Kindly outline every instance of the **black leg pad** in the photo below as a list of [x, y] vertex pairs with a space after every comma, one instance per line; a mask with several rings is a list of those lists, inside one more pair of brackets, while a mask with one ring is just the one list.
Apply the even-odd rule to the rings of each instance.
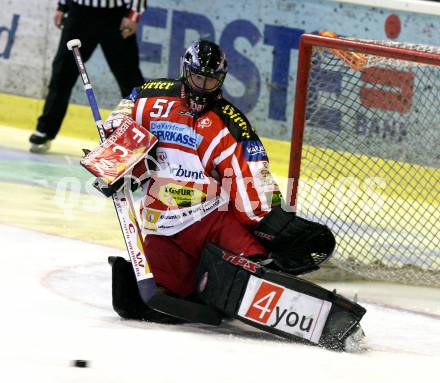
[[132, 266], [130, 262], [121, 257], [109, 257], [108, 261], [112, 268], [112, 303], [114, 311], [121, 317], [125, 319], [131, 319], [148, 321], [161, 323], [172, 324], [182, 323], [183, 321], [174, 317], [155, 310], [145, 305], [140, 296], [138, 289], [136, 278], [134, 274]]

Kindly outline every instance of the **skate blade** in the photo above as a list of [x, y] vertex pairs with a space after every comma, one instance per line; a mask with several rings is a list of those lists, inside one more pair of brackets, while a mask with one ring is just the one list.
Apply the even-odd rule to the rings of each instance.
[[344, 351], [352, 353], [358, 353], [366, 351], [367, 347], [365, 340], [365, 335], [361, 327], [359, 327], [344, 340]]
[[38, 144], [32, 144], [30, 150], [30, 152], [38, 154], [42, 154], [47, 152], [50, 148], [50, 142], [47, 142], [47, 143], [36, 145]]

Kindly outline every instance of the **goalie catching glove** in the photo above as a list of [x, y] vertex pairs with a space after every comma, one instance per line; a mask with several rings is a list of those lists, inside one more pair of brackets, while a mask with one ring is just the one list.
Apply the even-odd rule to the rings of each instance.
[[149, 167], [145, 160], [147, 156], [151, 158], [152, 150], [157, 142], [157, 138], [142, 126], [138, 124], [130, 117], [111, 119], [104, 124], [104, 129], [107, 133], [113, 131], [98, 147], [88, 153], [81, 161], [81, 165], [98, 178], [94, 186], [106, 196], [110, 196], [124, 185], [124, 178], [129, 177], [132, 182], [132, 189], [140, 185], [144, 179]]
[[281, 205], [272, 209], [256, 226], [253, 232], [261, 241], [270, 252], [270, 258], [274, 259], [270, 267], [294, 275], [302, 274], [319, 269], [319, 265], [331, 256], [335, 247], [335, 239], [332, 233], [327, 226], [298, 217], [292, 212], [288, 212], [282, 209]]

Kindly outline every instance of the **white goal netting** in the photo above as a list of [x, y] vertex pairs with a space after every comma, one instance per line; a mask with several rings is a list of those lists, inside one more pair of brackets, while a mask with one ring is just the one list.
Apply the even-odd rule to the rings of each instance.
[[[297, 198], [297, 214], [326, 223], [337, 236], [337, 247], [332, 261], [337, 267], [368, 278], [434, 286], [440, 286], [440, 66], [420, 64], [411, 60], [413, 51], [435, 53], [440, 55], [440, 48], [410, 44], [369, 41], [370, 44], [403, 48], [403, 58], [393, 58], [353, 51], [313, 47], [308, 82], [303, 146], [301, 154], [301, 168]], [[354, 64], [346, 56], [354, 57]]]

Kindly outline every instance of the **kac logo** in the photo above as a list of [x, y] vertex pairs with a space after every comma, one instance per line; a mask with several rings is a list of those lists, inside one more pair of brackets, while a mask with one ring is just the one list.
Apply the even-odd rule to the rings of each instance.
[[202, 129], [210, 127], [212, 124], [212, 122], [210, 118], [206, 117], [203, 118], [198, 120], [197, 125], [198, 128]]

